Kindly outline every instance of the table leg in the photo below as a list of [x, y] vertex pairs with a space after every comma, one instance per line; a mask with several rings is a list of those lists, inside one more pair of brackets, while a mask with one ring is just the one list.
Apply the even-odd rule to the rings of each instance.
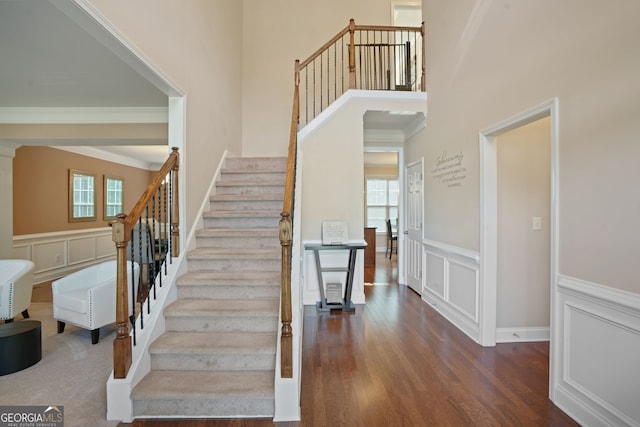
[[353, 281], [357, 251], [357, 249], [350, 249], [349, 252], [348, 268], [347, 273], [345, 291], [342, 310], [350, 312], [355, 311], [355, 305], [351, 301]]
[[328, 312], [331, 310], [328, 308], [324, 289], [324, 284], [322, 272], [322, 268], [320, 263], [320, 259], [319, 250], [314, 250], [315, 264], [316, 262], [317, 277], [320, 294], [320, 301], [316, 305], [317, 311], [322, 312]]

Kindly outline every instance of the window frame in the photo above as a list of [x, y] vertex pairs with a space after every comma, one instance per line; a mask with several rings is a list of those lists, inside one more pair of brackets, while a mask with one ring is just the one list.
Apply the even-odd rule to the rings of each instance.
[[[103, 180], [103, 217], [105, 221], [115, 220], [117, 218], [117, 214], [122, 213], [124, 209], [124, 178], [119, 176], [109, 175], [104, 175]], [[120, 197], [119, 203], [109, 203], [109, 181], [120, 181], [120, 189], [119, 193]], [[119, 210], [113, 215], [109, 215], [109, 206], [119, 206]]]
[[[386, 233], [386, 225], [383, 224], [382, 228], [375, 225], [371, 225], [369, 221], [369, 208], [385, 208], [386, 219], [391, 219], [392, 227], [396, 228], [397, 225], [393, 218], [398, 218], [400, 205], [400, 183], [399, 176], [391, 175], [372, 175], [367, 175], [365, 179], [365, 227], [376, 227], [376, 233]], [[387, 200], [385, 205], [372, 205], [369, 203], [368, 184], [369, 180], [382, 180], [386, 181], [386, 196]], [[395, 181], [397, 185], [397, 192], [398, 192], [396, 200], [397, 204], [393, 205], [389, 204], [390, 199], [389, 182], [391, 181]], [[390, 216], [390, 208], [395, 208], [397, 215], [394, 217]]]
[[[89, 222], [97, 220], [96, 205], [96, 174], [91, 173], [74, 169], [69, 169], [68, 179], [69, 189], [69, 197], [68, 201], [69, 205], [68, 210], [68, 220], [70, 223], [81, 222]], [[91, 183], [90, 188], [85, 189], [76, 187], [75, 177], [84, 178], [91, 178]], [[76, 215], [75, 210], [76, 206], [91, 206], [92, 215]], [[83, 191], [90, 196], [88, 202], [81, 202], [76, 205], [75, 196], [77, 191]]]

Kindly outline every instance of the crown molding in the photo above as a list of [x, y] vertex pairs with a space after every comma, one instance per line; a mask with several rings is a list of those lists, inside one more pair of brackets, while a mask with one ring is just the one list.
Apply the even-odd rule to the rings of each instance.
[[36, 107], [19, 107], [17, 108], [0, 108], [0, 124], [98, 124], [121, 123], [168, 123], [168, 107], [95, 107], [91, 108], [61, 107], [42, 108]]

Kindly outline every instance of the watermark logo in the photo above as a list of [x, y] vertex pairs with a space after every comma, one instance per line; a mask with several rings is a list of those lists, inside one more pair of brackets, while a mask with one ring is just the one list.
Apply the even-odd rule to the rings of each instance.
[[29, 405], [27, 406], [0, 406], [0, 427], [64, 427], [64, 406]]

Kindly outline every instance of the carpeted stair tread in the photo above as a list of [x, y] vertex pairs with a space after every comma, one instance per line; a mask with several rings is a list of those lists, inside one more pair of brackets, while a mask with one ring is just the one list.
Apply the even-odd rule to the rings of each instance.
[[[280, 218], [281, 211], [277, 210], [213, 210], [209, 211], [203, 212], [203, 218], [222, 218], [245, 217], [269, 217]], [[277, 226], [277, 222], [275, 225]]]
[[191, 251], [187, 254], [187, 259], [204, 259], [244, 259], [248, 258], [263, 259], [279, 259], [281, 255], [281, 250], [278, 248], [198, 248]]
[[284, 180], [277, 177], [273, 177], [272, 179], [266, 179], [251, 181], [241, 180], [237, 179], [233, 179], [221, 180], [216, 182], [216, 187], [233, 187], [238, 186], [242, 187], [249, 186], [255, 187], [272, 186], [280, 186], [284, 188]]
[[217, 237], [221, 238], [232, 237], [273, 237], [275, 241], [279, 244], [279, 230], [276, 228], [265, 228], [261, 229], [257, 228], [253, 229], [239, 228], [208, 228], [204, 229], [196, 230], [196, 237]]
[[191, 285], [206, 284], [210, 284], [214, 285], [219, 282], [233, 284], [251, 284], [280, 285], [281, 277], [281, 272], [240, 272], [218, 271], [201, 271], [199, 272], [189, 272], [179, 277], [177, 281], [178, 285], [183, 285], [187, 284]]
[[224, 162], [224, 166], [237, 168], [242, 167], [250, 169], [254, 168], [258, 169], [271, 168], [278, 168], [282, 169], [287, 167], [287, 157], [283, 156], [278, 156], [274, 157], [270, 156], [257, 156], [253, 157], [227, 157]]
[[139, 382], [132, 392], [132, 398], [136, 400], [167, 399], [203, 399], [220, 397], [231, 398], [274, 398], [274, 372], [264, 371], [152, 371]]
[[151, 346], [150, 350], [152, 354], [248, 354], [276, 354], [277, 332], [237, 332], [233, 333], [219, 332], [164, 332]]
[[177, 279], [178, 298], [197, 299], [223, 299], [227, 300], [242, 299], [273, 298], [278, 298], [280, 294], [281, 278], [281, 273], [277, 271], [267, 273], [262, 271], [255, 272], [237, 271], [222, 272], [216, 271], [204, 271], [200, 272], [190, 272]]
[[282, 202], [282, 197], [278, 197], [277, 195], [273, 194], [250, 195], [238, 194], [213, 194], [209, 196], [211, 202], [234, 201], [278, 201]]
[[165, 316], [196, 317], [205, 315], [211, 317], [229, 316], [246, 317], [278, 317], [278, 312], [279, 300], [276, 298], [265, 298], [263, 299], [237, 300], [217, 300], [195, 299], [179, 299], [168, 305], [165, 309]]

